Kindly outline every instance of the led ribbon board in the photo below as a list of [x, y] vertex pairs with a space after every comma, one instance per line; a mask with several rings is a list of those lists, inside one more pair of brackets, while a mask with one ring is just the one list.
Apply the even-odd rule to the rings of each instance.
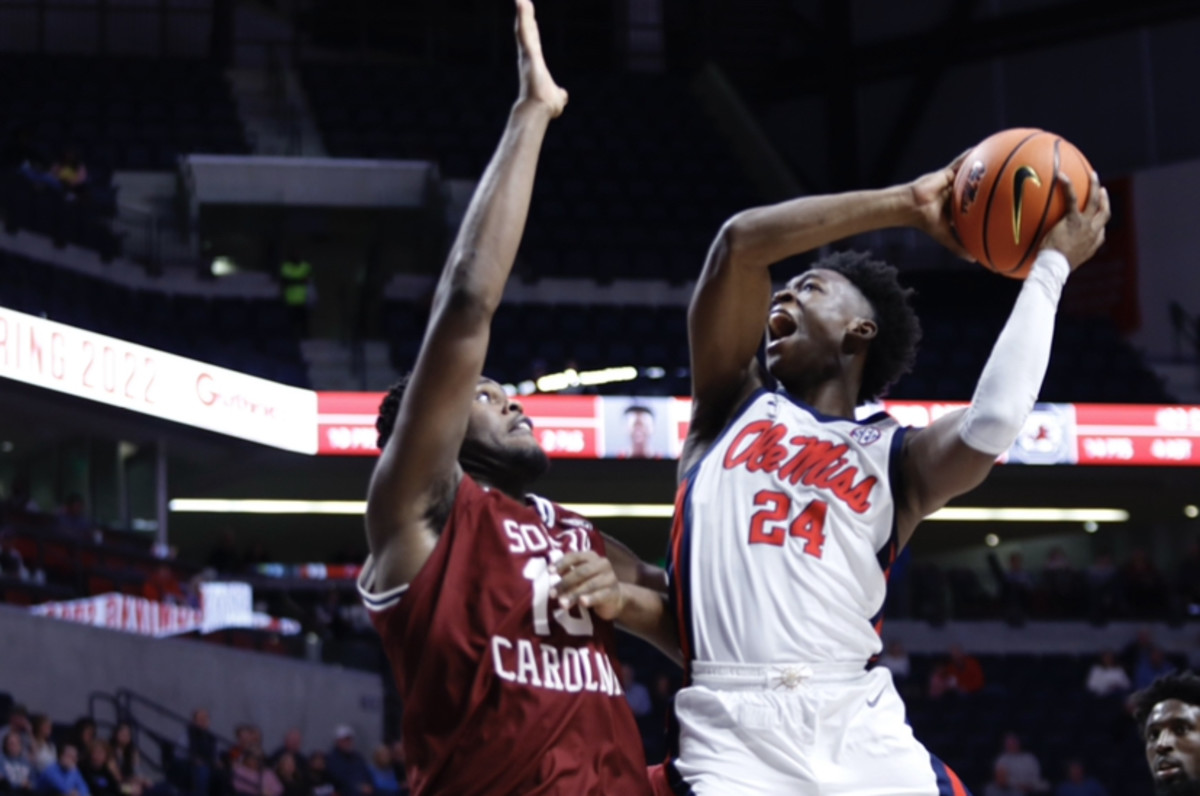
[[0, 376], [54, 391], [258, 443], [301, 453], [314, 454], [317, 450], [315, 435], [317, 404], [316, 393], [266, 380], [0, 307]]

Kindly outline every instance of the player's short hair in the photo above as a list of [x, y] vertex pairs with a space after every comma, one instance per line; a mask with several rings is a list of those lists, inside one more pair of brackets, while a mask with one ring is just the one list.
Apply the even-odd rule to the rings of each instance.
[[377, 432], [377, 446], [381, 451], [385, 446], [393, 431], [403, 397], [411, 379], [411, 372], [406, 374], [389, 388], [379, 407], [379, 413], [375, 425]]
[[828, 255], [813, 263], [809, 269], [825, 269], [839, 273], [856, 286], [873, 308], [878, 331], [869, 347], [857, 403], [862, 404], [882, 397], [899, 378], [912, 369], [922, 332], [919, 320], [911, 303], [916, 290], [900, 285], [896, 268], [864, 252], [846, 251]]
[[1173, 699], [1194, 706], [1200, 706], [1200, 677], [1190, 671], [1161, 676], [1149, 686], [1132, 697], [1133, 712], [1139, 731], [1144, 731], [1148, 719], [1155, 706], [1162, 702]]

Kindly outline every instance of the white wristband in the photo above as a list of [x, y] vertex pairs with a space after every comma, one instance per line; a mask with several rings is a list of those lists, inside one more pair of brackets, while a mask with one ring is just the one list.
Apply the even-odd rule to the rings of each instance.
[[960, 437], [971, 448], [990, 455], [999, 455], [1007, 450], [1017, 438], [1036, 401], [1049, 361], [1057, 306], [1063, 287], [1070, 273], [1070, 264], [1059, 251], [1046, 249], [1039, 253], [1023, 286], [1008, 320], [996, 343], [981, 375], [969, 408], [960, 427]]

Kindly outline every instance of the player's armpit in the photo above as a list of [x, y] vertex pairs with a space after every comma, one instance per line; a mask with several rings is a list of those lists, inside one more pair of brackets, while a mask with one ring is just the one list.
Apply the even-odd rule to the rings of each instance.
[[974, 450], [963, 441], [959, 430], [967, 410], [963, 409], [944, 415], [925, 428], [910, 431], [906, 436], [902, 455], [903, 499], [897, 505], [899, 542], [901, 546], [907, 543], [919, 522], [944, 506], [952, 499], [973, 489], [984, 481], [995, 463], [997, 457]]

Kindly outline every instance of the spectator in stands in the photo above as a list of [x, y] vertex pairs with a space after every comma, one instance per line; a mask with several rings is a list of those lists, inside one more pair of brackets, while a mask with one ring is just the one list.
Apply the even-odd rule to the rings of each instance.
[[31, 720], [32, 730], [30, 744], [28, 748], [29, 758], [35, 769], [39, 773], [54, 763], [58, 756], [56, 746], [52, 739], [53, 731], [53, 723], [46, 714], [35, 714]]
[[409, 792], [409, 788], [407, 782], [407, 776], [403, 743], [401, 739], [396, 739], [391, 745], [392, 761], [393, 771], [399, 784], [401, 796], [408, 796]]
[[981, 665], [976, 657], [966, 654], [960, 645], [956, 644], [951, 646], [948, 659], [936, 668], [931, 676], [930, 687], [930, 697], [937, 698], [947, 693], [973, 694], [983, 689], [985, 682], [985, 676]]
[[909, 656], [902, 643], [898, 640], [892, 640], [888, 644], [884, 653], [880, 656], [878, 664], [890, 671], [894, 682], [898, 685], [906, 681], [911, 673], [911, 664]]
[[206, 565], [220, 574], [230, 574], [239, 573], [243, 567], [242, 557], [237, 546], [235, 535], [232, 529], [226, 528], [219, 535], [217, 544], [210, 553]]
[[1091, 618], [1095, 621], [1105, 621], [1120, 609], [1120, 595], [1117, 586], [1117, 571], [1112, 554], [1108, 551], [1100, 551], [1087, 571], [1087, 579], [1089, 595], [1088, 603], [1091, 607]]
[[72, 735], [77, 750], [90, 750], [92, 742], [96, 739], [96, 726], [93, 720], [85, 716], [78, 718], [74, 725]]
[[337, 787], [328, 771], [326, 755], [320, 751], [314, 751], [309, 757], [307, 765], [309, 772], [308, 778], [312, 791], [313, 796], [340, 796], [337, 791]]
[[308, 318], [309, 306], [315, 301], [315, 293], [313, 287], [313, 266], [306, 260], [293, 250], [279, 267], [283, 301], [289, 312], [296, 334], [304, 339], [308, 334]]
[[248, 548], [243, 560], [245, 570], [251, 574], [255, 572], [257, 565], [271, 562], [272, 558], [262, 541], [254, 541]]
[[1108, 791], [1096, 780], [1088, 775], [1082, 762], [1078, 760], [1070, 760], [1067, 764], [1067, 777], [1058, 787], [1055, 792], [1055, 796], [1108, 796]]
[[234, 792], [248, 796], [282, 796], [283, 786], [273, 770], [265, 766], [262, 752], [256, 749], [250, 749], [245, 751], [232, 766], [232, 781]]
[[399, 796], [401, 787], [392, 765], [392, 759], [390, 749], [385, 745], [378, 745], [374, 751], [370, 768], [374, 793], [380, 796]]
[[1176, 669], [1166, 658], [1161, 648], [1154, 647], [1148, 657], [1139, 662], [1135, 670], [1133, 681], [1134, 689], [1141, 690], [1148, 687], [1158, 678], [1174, 673]]
[[1050, 602], [1050, 610], [1053, 615], [1062, 616], [1077, 616], [1081, 603], [1079, 588], [1078, 574], [1072, 566], [1064, 549], [1060, 546], [1056, 546], [1049, 553], [1043, 569], [1042, 578], [1045, 590]]
[[[108, 745], [105, 741], [98, 739], [93, 742], [85, 759], [79, 766], [79, 771], [86, 783], [91, 796], [122, 796], [122, 782]], [[135, 793], [141, 793], [139, 788]]]
[[189, 753], [193, 760], [210, 765], [215, 764], [217, 757], [217, 744], [216, 739], [210, 728], [210, 716], [207, 710], [201, 708], [193, 711], [191, 722], [187, 729], [187, 744]]
[[40, 506], [32, 497], [32, 490], [28, 475], [22, 474], [14, 478], [8, 499], [5, 504], [6, 513], [10, 516], [15, 515], [19, 518], [25, 515], [34, 514], [40, 514], [41, 510]]
[[1176, 585], [1178, 592], [1186, 607], [1191, 606], [1200, 606], [1200, 541], [1193, 541], [1189, 546], [1187, 552], [1177, 568]]
[[35, 788], [38, 792], [55, 796], [90, 796], [90, 791], [78, 768], [78, 755], [76, 747], [65, 743], [60, 751], [58, 760], [39, 775]]
[[83, 497], [77, 493], [72, 493], [67, 496], [58, 512], [56, 522], [56, 529], [61, 533], [66, 536], [83, 541], [92, 541], [94, 526], [87, 514]]
[[188, 771], [190, 778], [190, 791], [192, 796], [209, 796], [214, 770], [222, 765], [217, 753], [217, 741], [210, 728], [210, 716], [206, 709], [197, 709], [193, 712], [191, 723], [187, 726], [186, 745], [188, 752]]
[[51, 175], [57, 180], [67, 198], [71, 199], [78, 198], [86, 190], [88, 183], [88, 172], [78, 148], [73, 146], [67, 146], [50, 169]]
[[175, 575], [170, 565], [166, 563], [160, 563], [143, 584], [142, 590], [143, 594], [147, 599], [157, 602], [180, 605], [185, 603], [186, 599], [178, 579]]
[[277, 765], [279, 761], [285, 754], [293, 755], [293, 764], [302, 774], [307, 768], [307, 760], [303, 754], [303, 737], [299, 728], [292, 727], [286, 732], [281, 746], [271, 755], [269, 762], [273, 765]]
[[135, 788], [142, 790], [149, 788], [152, 783], [143, 767], [139, 751], [134, 741], [132, 726], [127, 722], [119, 722], [114, 728], [109, 739], [113, 760], [123, 786], [130, 789]]
[[1157, 618], [1163, 616], [1166, 610], [1166, 586], [1165, 581], [1145, 550], [1137, 547], [1132, 552], [1129, 560], [1121, 570], [1120, 581], [1126, 603], [1134, 616], [1140, 618]]
[[1134, 675], [1140, 665], [1147, 661], [1156, 648], [1152, 634], [1148, 629], [1142, 628], [1137, 633], [1134, 639], [1121, 650], [1119, 660], [1128, 673]]
[[994, 765], [993, 778], [984, 788], [983, 796], [1025, 796], [1025, 792], [1013, 785], [1007, 770], [1003, 765], [998, 762]]
[[1124, 669], [1118, 664], [1115, 653], [1111, 651], [1105, 651], [1100, 658], [1090, 669], [1086, 684], [1087, 690], [1096, 696], [1102, 697], [1127, 693], [1131, 690], [1131, 684], [1128, 676]]
[[0, 751], [0, 790], [7, 791], [28, 791], [32, 786], [35, 775], [34, 767], [26, 754], [19, 735], [15, 733], [10, 733], [4, 737]]
[[1011, 612], [1021, 617], [1026, 616], [1029, 611], [1030, 601], [1034, 587], [1033, 577], [1024, 567], [1023, 553], [1019, 552], [1010, 553], [1008, 568], [1003, 574], [1001, 582], [1002, 588], [1002, 598]]
[[652, 700], [647, 687], [636, 679], [636, 671], [633, 666], [627, 663], [621, 663], [621, 680], [626, 699], [635, 717], [640, 721], [652, 713]]
[[327, 757], [327, 767], [330, 778], [341, 796], [355, 796], [373, 793], [371, 772], [364, 758], [355, 748], [355, 735], [353, 729], [347, 725], [339, 725], [335, 731], [335, 742]]
[[20, 704], [15, 704], [10, 708], [9, 717], [9, 724], [0, 731], [0, 743], [4, 743], [9, 735], [14, 735], [20, 739], [21, 747], [26, 754], [30, 752], [32, 744], [32, 729], [28, 712], [25, 706]]
[[1005, 735], [1002, 752], [995, 761], [996, 769], [1004, 768], [1012, 785], [1022, 794], [1044, 792], [1048, 790], [1048, 784], [1042, 779], [1040, 763], [1032, 753], [1023, 749], [1019, 735], [1010, 732]]
[[349, 628], [342, 615], [341, 608], [341, 597], [336, 587], [330, 587], [326, 594], [325, 601], [314, 608], [314, 620], [319, 634], [326, 640], [335, 640], [345, 637], [348, 633]]
[[274, 766], [275, 773], [282, 787], [282, 796], [311, 796], [313, 790], [306, 777], [298, 768], [300, 757], [290, 752], [282, 752], [278, 756]]

